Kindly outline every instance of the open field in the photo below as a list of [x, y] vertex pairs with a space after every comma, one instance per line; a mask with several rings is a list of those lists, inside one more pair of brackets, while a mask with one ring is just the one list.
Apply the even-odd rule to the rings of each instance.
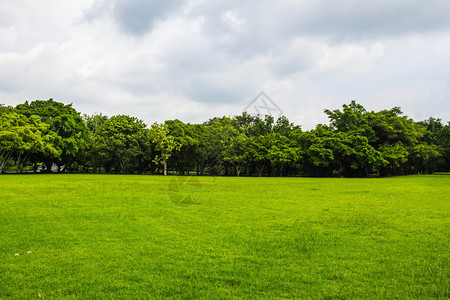
[[399, 298], [435, 298], [448, 299], [450, 295], [450, 176], [416, 176], [368, 179], [245, 178], [179, 177], [179, 186], [173, 176], [56, 175], [24, 175], [0, 176], [0, 299], [33, 299], [41, 295], [43, 299], [76, 298], [213, 298], [343, 298]]

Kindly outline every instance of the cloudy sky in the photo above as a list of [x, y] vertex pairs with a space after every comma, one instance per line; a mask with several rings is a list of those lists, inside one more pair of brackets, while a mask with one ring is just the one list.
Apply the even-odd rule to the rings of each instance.
[[14, 105], [29, 100], [53, 98], [64, 103], [71, 103], [81, 113], [128, 114], [150, 123], [177, 118], [186, 122], [202, 122], [215, 116], [240, 114], [261, 91], [265, 92], [290, 120], [307, 130], [327, 121], [322, 109], [335, 109], [355, 99], [369, 110], [378, 110], [400, 106], [405, 114], [418, 121], [433, 116], [450, 122], [450, 0], [382, 0], [376, 1], [342, 0], [221, 1], [189, 0], [158, 1], [154, 0], [1, 0], [0, 5], [0, 103]]

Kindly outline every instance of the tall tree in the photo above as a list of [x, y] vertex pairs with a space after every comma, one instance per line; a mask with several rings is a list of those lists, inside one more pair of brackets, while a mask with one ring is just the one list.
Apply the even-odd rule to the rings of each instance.
[[181, 175], [190, 170], [194, 170], [196, 166], [195, 155], [195, 148], [199, 145], [198, 141], [194, 136], [194, 128], [190, 124], [186, 124], [181, 121], [177, 119], [175, 120], [169, 120], [164, 123], [167, 125], [169, 131], [169, 135], [173, 136], [176, 142], [178, 142], [181, 146], [178, 151], [173, 152], [171, 160], [169, 160], [173, 162], [173, 168]]
[[276, 169], [279, 176], [283, 176], [287, 175], [286, 170], [287, 172], [288, 167], [295, 167], [301, 158], [301, 154], [297, 146], [292, 143], [287, 136], [277, 132], [274, 132], [266, 135], [266, 140], [269, 146], [268, 149], [267, 157], [270, 162], [272, 167]]
[[33, 115], [41, 116], [42, 122], [49, 124], [49, 130], [54, 131], [59, 138], [54, 140], [53, 147], [61, 153], [57, 158], [43, 153], [39, 159], [47, 164], [47, 171], [50, 171], [53, 163], [57, 164], [60, 167], [65, 165], [66, 167], [78, 159], [78, 158], [87, 148], [87, 144], [86, 140], [88, 130], [83, 120], [78, 112], [73, 108], [71, 103], [67, 105], [50, 99], [48, 100], [38, 100], [17, 105], [16, 111], [29, 117]]
[[14, 108], [11, 106], [7, 106], [4, 104], [0, 104], [0, 115], [5, 113], [9, 113], [14, 111]]
[[253, 136], [249, 138], [248, 149], [249, 160], [253, 166], [256, 170], [259, 177], [261, 177], [268, 166], [271, 162], [268, 156], [269, 150], [272, 146], [270, 142], [271, 140], [269, 135], [256, 135], [258, 136]]
[[151, 155], [150, 134], [144, 122], [136, 118], [125, 115], [116, 115], [104, 121], [98, 128], [93, 137], [93, 143], [100, 158], [102, 165], [108, 170], [114, 169], [117, 173], [131, 172], [142, 169], [138, 167], [143, 163], [148, 163]]
[[42, 123], [40, 117], [34, 115], [28, 118], [24, 115], [14, 113], [5, 113], [0, 115], [0, 173], [2, 172], [4, 167], [13, 156], [16, 164], [16, 171], [20, 172], [24, 163], [30, 155], [43, 154], [52, 157], [56, 157], [60, 154], [58, 149], [54, 149], [52, 141], [56, 138], [56, 134], [48, 130], [48, 124]]
[[222, 132], [221, 133], [224, 139], [224, 146], [223, 150], [222, 155], [225, 161], [229, 163], [235, 168], [236, 176], [240, 176], [243, 168], [248, 164], [249, 152], [248, 146], [249, 144], [249, 139], [244, 133], [242, 128], [237, 129], [229, 123], [225, 124], [221, 127]]
[[450, 171], [450, 122], [448, 122], [442, 129], [439, 135], [439, 141], [438, 145], [439, 147], [439, 151], [441, 155], [441, 160], [438, 166], [439, 170], [442, 171]]
[[99, 153], [101, 146], [99, 143], [101, 139], [96, 138], [101, 126], [104, 122], [108, 120], [108, 117], [100, 113], [101, 114], [85, 115], [84, 114], [83, 118], [87, 127], [89, 131], [87, 139], [88, 146], [88, 150], [84, 154], [84, 170], [87, 171], [91, 167], [94, 173], [98, 171], [101, 165], [101, 158]]
[[282, 135], [283, 136], [288, 137], [290, 134], [292, 130], [301, 128], [299, 126], [295, 126], [294, 123], [291, 123], [286, 116], [282, 116], [280, 117], [279, 117], [273, 127], [273, 131]]
[[155, 150], [160, 152], [155, 158], [154, 161], [157, 164], [163, 163], [163, 173], [165, 177], [167, 174], [167, 161], [170, 157], [174, 151], [181, 149], [181, 144], [175, 140], [175, 138], [169, 134], [169, 130], [167, 124], [159, 124], [155, 122], [151, 127], [151, 132], [150, 134], [152, 141], [155, 145]]
[[360, 104], [359, 104], [353, 99], [349, 105], [344, 104], [342, 111], [338, 110], [333, 110], [325, 109], [324, 111], [328, 116], [330, 120], [330, 125], [332, 129], [342, 132], [348, 132], [360, 134], [370, 137], [373, 136], [372, 129], [368, 122], [366, 109]]

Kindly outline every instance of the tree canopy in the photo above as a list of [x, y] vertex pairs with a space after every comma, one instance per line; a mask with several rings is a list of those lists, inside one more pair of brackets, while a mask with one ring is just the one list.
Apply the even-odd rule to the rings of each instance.
[[179, 174], [253, 176], [337, 176], [354, 177], [383, 176], [450, 171], [450, 123], [445, 124], [439, 119], [431, 117], [427, 120], [416, 122], [404, 115], [399, 107], [377, 111], [368, 111], [355, 101], [343, 105], [341, 110], [323, 110], [329, 119], [329, 124], [319, 124], [312, 130], [304, 131], [284, 116], [275, 119], [271, 116], [253, 116], [245, 112], [235, 116], [214, 117], [201, 124], [185, 123], [179, 120], [168, 120], [163, 123], [154, 123], [149, 127], [143, 121], [128, 115], [107, 116], [99, 114], [81, 116], [70, 104], [66, 104], [51, 99], [26, 102], [15, 107], [0, 105], [0, 172], [47, 171], [59, 171], [163, 174], [174, 173]]
[[50, 99], [48, 100], [37, 100], [29, 103], [28, 101], [23, 104], [17, 105], [13, 110], [28, 117], [36, 116], [40, 117], [41, 121], [48, 125], [51, 132], [56, 134], [56, 138], [51, 141], [53, 148], [57, 149], [59, 156], [54, 153], [43, 152], [38, 159], [46, 164], [47, 170], [51, 169], [52, 164], [56, 164], [60, 167], [63, 166], [67, 167], [81, 157], [83, 152], [87, 150], [87, 144], [86, 140], [88, 131], [85, 123], [78, 112], [73, 108], [71, 103], [67, 105]]

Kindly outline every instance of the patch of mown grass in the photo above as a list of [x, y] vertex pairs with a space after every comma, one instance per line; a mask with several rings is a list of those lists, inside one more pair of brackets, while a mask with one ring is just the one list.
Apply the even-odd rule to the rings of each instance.
[[[40, 296], [47, 299], [72, 298], [283, 298], [440, 298], [449, 299], [449, 211], [450, 176], [417, 176], [365, 179], [259, 178], [223, 178], [199, 177], [195, 184], [195, 199], [181, 205], [177, 199], [186, 199], [183, 187], [173, 189], [173, 177], [57, 174], [0, 176], [0, 298], [26, 299]], [[173, 193], [184, 193], [182, 197], [174, 198]]]

